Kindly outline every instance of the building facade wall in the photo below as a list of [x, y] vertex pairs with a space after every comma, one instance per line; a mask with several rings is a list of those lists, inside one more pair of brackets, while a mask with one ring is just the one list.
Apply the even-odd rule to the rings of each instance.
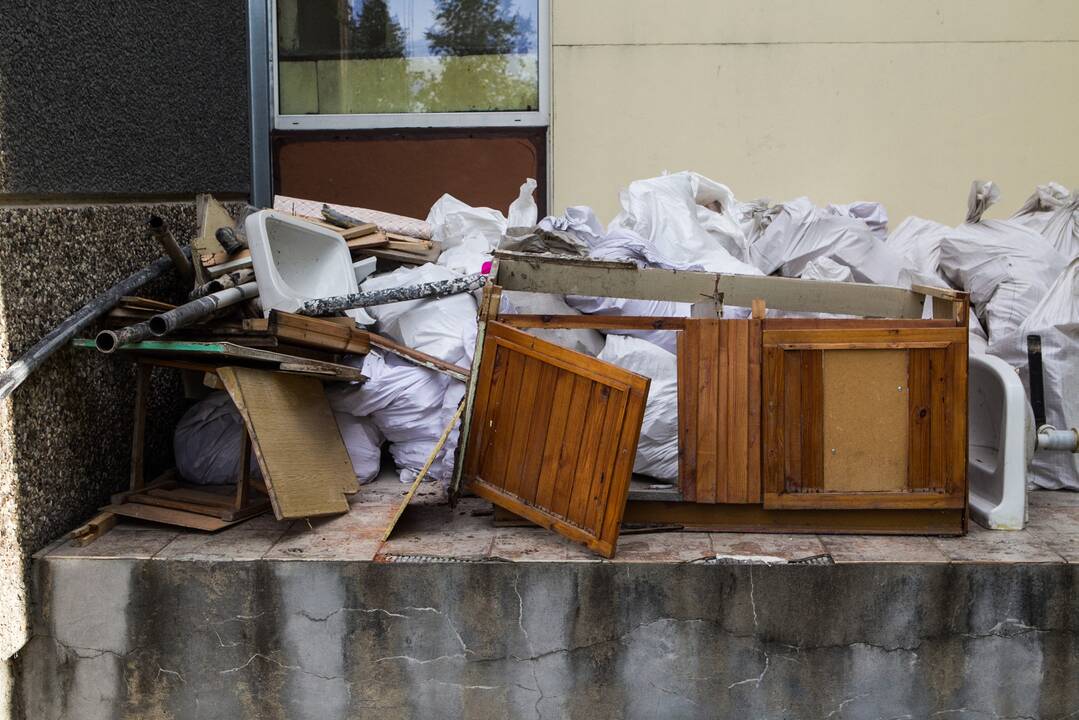
[[[249, 117], [246, 3], [193, 2], [173, 3], [65, 3], [19, 0], [5, 4], [0, 29], [0, 371], [5, 368], [45, 333], [93, 297], [162, 254], [143, 229], [150, 213], [162, 215], [183, 244], [195, 233], [194, 193], [207, 190], [224, 199], [242, 199], [249, 193]], [[128, 477], [134, 370], [128, 365], [62, 349], [0, 406], [0, 661], [9, 658], [26, 640], [25, 570], [28, 554], [92, 514]], [[170, 430], [181, 410], [178, 381], [156, 372], [152, 391], [148, 470], [168, 462]], [[145, 292], [162, 299], [179, 299], [181, 290], [166, 277]]]
[[807, 194], [818, 203], [876, 200], [886, 204], [894, 225], [911, 213], [950, 224], [962, 223], [970, 181], [976, 178], [996, 180], [1004, 193], [997, 214], [1017, 209], [1037, 184], [1052, 180], [1079, 187], [1079, 137], [1066, 130], [1079, 108], [1079, 86], [1071, 75], [1079, 63], [1079, 4], [1069, 0], [911, 0], [734, 0], [658, 3], [643, 0], [553, 0], [552, 134], [552, 211], [574, 204], [590, 204], [605, 223], [618, 211], [618, 192], [632, 180], [690, 168], [729, 185], [740, 200], [767, 196], [776, 202]]

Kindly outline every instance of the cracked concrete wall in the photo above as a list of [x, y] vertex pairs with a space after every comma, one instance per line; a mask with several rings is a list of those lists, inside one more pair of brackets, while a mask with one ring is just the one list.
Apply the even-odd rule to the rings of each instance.
[[719, 718], [1062, 717], [1079, 710], [1079, 607], [1072, 599], [1079, 577], [1077, 565], [942, 565], [740, 566], [501, 563], [403, 565], [294, 561], [208, 563], [160, 560], [39, 559], [36, 564], [34, 635], [18, 661], [25, 717], [86, 718], [380, 718]]

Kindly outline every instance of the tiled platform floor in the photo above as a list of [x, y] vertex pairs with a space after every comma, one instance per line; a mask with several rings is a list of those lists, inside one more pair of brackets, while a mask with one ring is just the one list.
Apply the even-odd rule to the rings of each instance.
[[[127, 558], [208, 561], [295, 560], [371, 560], [376, 556], [424, 556], [520, 562], [606, 562], [586, 549], [538, 527], [494, 527], [490, 503], [466, 497], [451, 511], [435, 485], [424, 485], [387, 543], [380, 543], [382, 531], [406, 488], [389, 475], [363, 487], [355, 497], [349, 515], [309, 521], [277, 522], [270, 513], [211, 535], [123, 519], [110, 533], [84, 548], [62, 540], [44, 549], [37, 557]], [[767, 556], [789, 560], [828, 555], [838, 563], [1079, 563], [1079, 493], [1036, 491], [1030, 493], [1028, 529], [1016, 532], [988, 531], [971, 522], [971, 532], [964, 538], [870, 536], [786, 535], [731, 533], [667, 532], [624, 534], [619, 541], [615, 563], [677, 563], [721, 556]]]

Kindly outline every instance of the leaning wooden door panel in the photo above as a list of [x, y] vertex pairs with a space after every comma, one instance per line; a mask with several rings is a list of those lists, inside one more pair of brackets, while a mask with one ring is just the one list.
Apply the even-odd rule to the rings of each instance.
[[763, 334], [764, 372], [764, 443], [765, 507], [775, 509], [963, 508], [966, 500], [966, 328], [879, 329], [797, 330], [766, 330]]
[[500, 323], [490, 322], [487, 326], [465, 459], [464, 476], [470, 489], [493, 503], [575, 540], [610, 558], [614, 552], [640, 433], [649, 380], [615, 366], [549, 343]]

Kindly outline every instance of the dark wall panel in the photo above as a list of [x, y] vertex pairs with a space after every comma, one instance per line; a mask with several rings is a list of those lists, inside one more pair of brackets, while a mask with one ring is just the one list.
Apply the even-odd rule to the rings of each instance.
[[545, 211], [546, 174], [544, 129], [515, 130], [428, 130], [345, 133], [279, 133], [274, 140], [275, 170], [275, 193], [296, 197], [371, 208], [424, 218], [433, 203], [446, 192], [474, 206], [488, 206], [505, 212], [526, 178], [533, 177], [540, 183], [535, 195], [542, 216]]
[[0, 195], [185, 195], [205, 189], [219, 194], [249, 192], [249, 120], [246, 2], [191, 0], [181, 2], [8, 0], [0, 13]]

